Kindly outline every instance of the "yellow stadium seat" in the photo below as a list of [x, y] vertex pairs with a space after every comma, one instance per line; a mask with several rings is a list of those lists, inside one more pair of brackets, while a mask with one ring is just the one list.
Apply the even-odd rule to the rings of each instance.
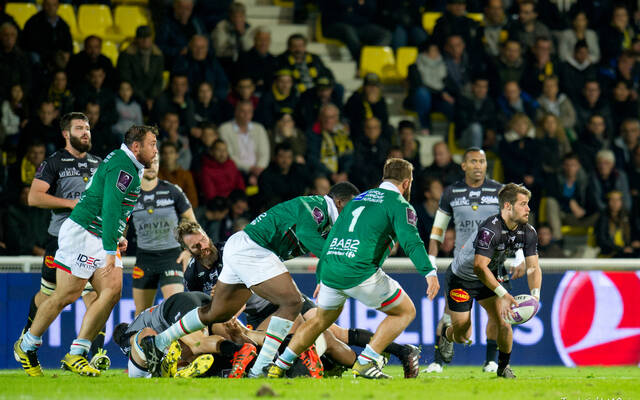
[[322, 26], [321, 15], [317, 15], [319, 16], [316, 18], [315, 29], [315, 41], [321, 43], [333, 45], [338, 46], [344, 46], [344, 44], [340, 41], [336, 39], [327, 38], [323, 36], [322, 31]]
[[164, 70], [162, 76], [163, 80], [163, 84], [162, 87], [164, 91], [167, 87], [168, 87], [170, 79], [170, 71], [166, 70]]
[[82, 50], [82, 46], [80, 42], [75, 40], [73, 42], [73, 54], [77, 54], [78, 53]]
[[457, 146], [455, 132], [455, 126], [454, 122], [449, 124], [448, 139], [448, 147], [451, 154], [463, 154], [465, 150]]
[[538, 219], [540, 223], [546, 223], [548, 222], [547, 217], [547, 197], [542, 197], [540, 201], [538, 215], [539, 213]]
[[145, 9], [142, 7], [134, 5], [122, 5], [115, 8], [114, 17], [114, 21], [117, 33], [123, 38], [132, 38], [135, 36], [135, 32], [138, 27], [144, 25], [150, 25], [149, 18]]
[[82, 40], [82, 37], [79, 32], [75, 12], [71, 4], [60, 4], [58, 10], [58, 14], [69, 26], [71, 34], [74, 40]]
[[22, 29], [29, 18], [30, 18], [37, 13], [37, 9], [34, 3], [7, 3], [6, 5], [5, 12], [9, 15], [13, 17], [20, 28]]
[[98, 36], [104, 39], [113, 36], [113, 20], [110, 9], [106, 5], [90, 4], [82, 4], [78, 10], [78, 27], [80, 32], [83, 37], [94, 35]]
[[406, 79], [408, 75], [408, 69], [410, 65], [415, 63], [418, 53], [417, 47], [401, 47], [397, 49], [396, 60], [397, 71], [400, 78]]
[[471, 19], [472, 19], [479, 23], [483, 23], [484, 18], [484, 14], [480, 13], [467, 13], [466, 16]]
[[361, 51], [360, 66], [360, 76], [363, 77], [368, 73], [376, 73], [380, 78], [383, 83], [390, 83], [399, 81], [393, 50], [389, 47], [375, 46], [364, 46]]
[[133, 5], [137, 5], [141, 6], [148, 7], [148, 0], [112, 0], [112, 4], [116, 5], [120, 4]]
[[112, 63], [116, 67], [119, 54], [118, 48], [117, 44], [113, 42], [108, 40], [104, 40], [102, 43], [102, 54], [109, 58], [112, 62]]
[[497, 181], [500, 182], [504, 182], [504, 168], [500, 158], [495, 158], [492, 173], [492, 179]]
[[294, 4], [292, 0], [274, 0], [273, 3], [273, 5], [281, 7], [289, 8], [293, 8]]
[[437, 21], [440, 18], [441, 14], [440, 12], [425, 12], [422, 17], [422, 24], [424, 29], [430, 34], [432, 34]]

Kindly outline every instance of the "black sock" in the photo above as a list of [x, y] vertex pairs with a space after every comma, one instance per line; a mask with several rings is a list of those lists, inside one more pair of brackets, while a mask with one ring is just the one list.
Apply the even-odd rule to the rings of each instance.
[[278, 355], [283, 353], [287, 347], [293, 336], [293, 334], [288, 334], [284, 339], [278, 349]]
[[[362, 329], [349, 329], [348, 333], [348, 337], [349, 345], [354, 345], [360, 347], [365, 347], [370, 341], [374, 334], [372, 332]], [[394, 343], [392, 343], [384, 349], [384, 352], [387, 352], [399, 358], [403, 357], [410, 350], [404, 346]]]
[[90, 353], [92, 356], [96, 354], [97, 354], [98, 350], [104, 348], [106, 326], [104, 326], [92, 342], [90, 349]]
[[229, 358], [233, 358], [235, 353], [240, 350], [242, 346], [234, 342], [227, 340], [223, 340], [219, 345], [219, 349], [221, 354], [225, 357]]
[[27, 322], [24, 328], [23, 332], [27, 332], [29, 329], [35, 317], [38, 308], [35, 303], [35, 300], [37, 293], [32, 297], [30, 304], [29, 312]]
[[486, 358], [485, 363], [487, 363], [491, 361], [495, 362], [498, 349], [497, 346], [497, 342], [494, 340], [487, 339], [486, 350]]
[[510, 354], [512, 353], [505, 353], [501, 351], [499, 351], [498, 362], [498, 368], [501, 369], [505, 368], [509, 363], [510, 359]]

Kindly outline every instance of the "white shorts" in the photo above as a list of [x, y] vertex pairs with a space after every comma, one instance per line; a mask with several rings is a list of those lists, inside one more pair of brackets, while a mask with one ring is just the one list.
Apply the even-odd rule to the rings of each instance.
[[231, 236], [225, 244], [223, 255], [223, 268], [219, 277], [219, 281], [228, 284], [243, 284], [248, 288], [268, 280], [289, 271], [277, 255], [271, 251], [260, 246], [256, 243], [243, 231], [239, 231]]
[[372, 276], [357, 286], [349, 289], [334, 289], [320, 282], [320, 287], [317, 302], [319, 308], [330, 310], [336, 310], [343, 306], [347, 298], [351, 297], [371, 308], [384, 311], [394, 307], [401, 302], [405, 294], [398, 282], [391, 278], [379, 268]]
[[[105, 266], [106, 257], [107, 255], [102, 244], [102, 239], [90, 233], [68, 217], [62, 224], [58, 238], [58, 249], [55, 254], [54, 263], [56, 267], [65, 271], [81, 279], [90, 279], [96, 270]], [[115, 266], [122, 268], [122, 260], [118, 251], [115, 261]]]

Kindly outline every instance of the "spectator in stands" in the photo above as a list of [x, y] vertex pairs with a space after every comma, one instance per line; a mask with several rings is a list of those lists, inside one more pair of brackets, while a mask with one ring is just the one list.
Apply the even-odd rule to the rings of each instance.
[[600, 150], [596, 155], [596, 168], [594, 172], [590, 174], [588, 191], [590, 205], [594, 211], [605, 211], [607, 206], [607, 194], [612, 191], [619, 191], [622, 195], [622, 200], [625, 211], [630, 212], [632, 204], [627, 176], [625, 172], [615, 168], [615, 156], [611, 150]]
[[160, 179], [166, 180], [177, 185], [182, 189], [195, 210], [198, 206], [199, 202], [198, 194], [193, 177], [191, 172], [180, 167], [178, 163], [179, 154], [177, 146], [172, 142], [164, 140], [160, 146], [160, 167], [158, 177]]
[[314, 178], [313, 177], [310, 194], [315, 195], [324, 196], [328, 194], [330, 190], [330, 183], [328, 179], [323, 175], [319, 175]]
[[542, 114], [538, 121], [535, 137], [536, 143], [539, 150], [539, 158], [544, 176], [554, 175], [559, 172], [563, 157], [571, 151], [571, 145], [567, 137], [565, 129], [561, 124], [560, 119], [552, 113]]
[[387, 102], [382, 92], [380, 79], [376, 73], [369, 73], [364, 77], [362, 87], [351, 95], [344, 107], [344, 116], [349, 122], [351, 137], [352, 141], [356, 142], [363, 137], [364, 129], [365, 119], [374, 117], [380, 122], [382, 130], [382, 136], [389, 142], [391, 138], [391, 134], [388, 120], [389, 118], [387, 106]]
[[241, 190], [235, 190], [230, 195], [228, 199], [229, 201], [229, 211], [221, 222], [220, 241], [226, 241], [234, 232], [234, 226], [238, 220], [246, 217], [249, 210], [249, 205], [247, 195]]
[[518, 112], [514, 114], [510, 120], [507, 123], [504, 135], [503, 136], [503, 141], [509, 143], [519, 140], [522, 137], [527, 137], [533, 139], [535, 136], [535, 127], [530, 118], [526, 114]]
[[555, 32], [560, 31], [569, 27], [574, 16], [578, 10], [583, 9], [581, 8], [578, 0], [561, 1], [553, 0], [544, 0], [536, 2], [540, 18], [543, 21], [547, 24], [548, 28]]
[[278, 115], [285, 113], [289, 114], [293, 113], [296, 108], [299, 98], [297, 92], [293, 87], [293, 80], [290, 69], [279, 69], [276, 73], [274, 82], [270, 90], [265, 91], [260, 98], [258, 106], [256, 110], [256, 120], [261, 123], [269, 130], [273, 129], [277, 121]]
[[637, 233], [638, 228], [631, 223], [629, 213], [624, 206], [624, 194], [617, 190], [613, 190], [606, 194], [607, 205], [606, 209], [599, 218], [595, 226], [595, 232], [596, 242], [599, 248], [601, 256], [617, 258], [631, 258], [640, 256], [640, 240]]
[[101, 107], [100, 104], [92, 100], [85, 104], [83, 111], [88, 118], [91, 131], [91, 139], [92, 144], [91, 153], [104, 159], [110, 152], [119, 147], [120, 147], [121, 143], [119, 136], [113, 134], [111, 124], [105, 123], [102, 117]]
[[235, 68], [241, 76], [248, 76], [252, 78], [256, 86], [256, 92], [260, 94], [269, 93], [275, 72], [278, 68], [278, 61], [276, 57], [270, 53], [271, 37], [271, 33], [267, 27], [263, 26], [258, 26], [253, 32], [253, 47], [240, 55]]
[[538, 14], [536, 10], [536, 3], [532, 0], [524, 0], [518, 2], [519, 8], [518, 17], [511, 27], [509, 34], [509, 38], [517, 41], [521, 43], [525, 51], [532, 48], [535, 43], [535, 39], [539, 37], [551, 38], [551, 33], [545, 24], [538, 20]]
[[11, 202], [8, 208], [7, 221], [7, 233], [5, 236], [6, 240], [7, 254], [12, 255], [25, 255], [44, 256], [48, 237], [47, 229], [50, 216], [49, 210], [35, 207], [29, 207], [27, 199], [30, 188], [30, 185], [22, 185], [17, 196], [17, 201]]
[[73, 54], [73, 43], [69, 27], [65, 21], [57, 15], [59, 4], [59, 0], [44, 0], [42, 4], [42, 10], [37, 13], [27, 20], [21, 35], [22, 48], [29, 53], [33, 62], [43, 64], [47, 58], [51, 58], [57, 50], [61, 50], [69, 54]]
[[559, 246], [557, 242], [553, 241], [552, 232], [550, 226], [546, 224], [542, 224], [537, 227], [538, 245], [538, 251], [539, 257], [544, 258], [564, 258], [564, 253], [561, 246]]
[[458, 99], [464, 95], [470, 94], [472, 66], [469, 55], [466, 50], [466, 45], [461, 35], [452, 35], [447, 38], [445, 44], [443, 57], [447, 70], [447, 85], [448, 91], [454, 99]]
[[572, 25], [572, 29], [567, 29], [562, 31], [558, 40], [558, 55], [561, 61], [567, 62], [574, 58], [574, 52], [576, 45], [579, 41], [585, 41], [588, 49], [588, 58], [593, 64], [597, 64], [600, 60], [600, 51], [598, 39], [596, 32], [588, 28], [588, 19], [585, 11], [579, 11], [574, 14]]
[[630, 165], [627, 170], [630, 186], [630, 190], [632, 197], [634, 207], [633, 208], [634, 214], [636, 217], [640, 216], [640, 145], [637, 145], [634, 149], [632, 153], [632, 160]]
[[245, 4], [235, 1], [230, 5], [228, 19], [221, 20], [216, 26], [211, 34], [212, 46], [219, 61], [229, 76], [233, 71], [233, 64], [238, 61], [240, 55], [244, 52], [248, 51], [252, 46], [252, 41], [254, 38], [253, 30], [247, 22]]
[[197, 174], [203, 200], [208, 203], [213, 199], [217, 197], [227, 198], [234, 190], [245, 190], [245, 185], [244, 180], [240, 172], [233, 161], [229, 157], [226, 143], [222, 140], [218, 139], [208, 148], [208, 152], [203, 157], [202, 164]]
[[418, 202], [413, 203], [418, 220], [417, 224], [418, 232], [422, 240], [426, 243], [430, 241], [430, 236], [436, 213], [439, 207], [440, 199], [443, 193], [443, 187], [442, 182], [435, 177], [423, 177], [419, 183], [418, 196]]
[[522, 89], [530, 95], [535, 98], [539, 97], [542, 92], [545, 79], [555, 75], [559, 69], [559, 64], [557, 60], [552, 54], [552, 42], [550, 37], [540, 37], [535, 39], [534, 45], [531, 50], [531, 56], [528, 62], [521, 80]]
[[580, 163], [586, 172], [589, 174], [595, 169], [595, 154], [604, 148], [608, 147], [607, 132], [606, 124], [604, 118], [598, 114], [594, 114], [589, 117], [587, 125], [584, 131], [579, 136], [579, 140], [573, 143], [573, 149], [579, 157]]
[[105, 85], [113, 89], [115, 88], [116, 80], [116, 72], [110, 59], [102, 54], [102, 39], [94, 35], [90, 35], [84, 41], [84, 49], [76, 54], [71, 56], [67, 67], [67, 71], [70, 79], [70, 87], [75, 88], [81, 85], [85, 76], [89, 73], [93, 66], [100, 66], [105, 72], [106, 76], [105, 81]]
[[633, 152], [640, 143], [640, 121], [636, 118], [628, 118], [623, 121], [620, 126], [620, 136], [614, 139], [612, 149], [615, 155], [616, 161], [616, 168], [625, 171], [629, 171], [632, 166], [633, 160]]
[[3, 101], [0, 111], [0, 132], [4, 132], [4, 139], [3, 148], [9, 150], [16, 150], [20, 137], [20, 132], [28, 122], [29, 111], [28, 102], [25, 97], [24, 91], [20, 84], [16, 84], [11, 87], [9, 99]]
[[44, 143], [36, 139], [28, 144], [25, 155], [17, 162], [10, 166], [8, 172], [8, 189], [15, 192], [24, 185], [29, 186], [32, 182], [39, 166], [45, 159], [46, 152]]
[[621, 124], [625, 120], [631, 118], [638, 118], [638, 108], [637, 95], [634, 96], [632, 91], [628, 86], [627, 82], [620, 80], [615, 83], [615, 85], [612, 90], [612, 97], [610, 101], [610, 105], [613, 128], [613, 133], [617, 134]]
[[159, 131], [164, 143], [168, 142], [173, 144], [176, 148], [178, 157], [176, 162], [181, 169], [185, 170], [189, 170], [191, 165], [192, 157], [189, 145], [189, 141], [187, 137], [180, 134], [179, 129], [180, 123], [178, 114], [173, 112], [166, 112], [164, 115], [160, 123], [160, 127]]
[[192, 154], [191, 171], [198, 171], [201, 166], [203, 157], [213, 145], [215, 141], [219, 139], [218, 133], [214, 124], [209, 122], [202, 122], [197, 127], [197, 129], [192, 130], [192, 134], [189, 138], [189, 144]]
[[361, 47], [365, 45], [382, 46], [388, 46], [391, 42], [392, 33], [375, 23], [376, 5], [376, 0], [328, 0], [321, 3], [322, 21], [322, 26], [323, 34], [327, 37], [337, 39], [344, 43], [348, 48], [353, 60], [359, 65]]
[[252, 122], [253, 116], [253, 103], [249, 100], [240, 100], [236, 106], [234, 119], [223, 124], [219, 128], [220, 138], [227, 143], [230, 157], [235, 163], [238, 168], [247, 178], [249, 185], [256, 185], [259, 176], [269, 163], [270, 153], [269, 140], [266, 132], [263, 126], [256, 122]]
[[612, 132], [613, 127], [611, 110], [607, 100], [602, 94], [600, 84], [596, 80], [586, 82], [582, 90], [582, 95], [575, 105], [577, 120], [576, 128], [580, 132], [592, 115], [597, 114], [603, 117], [607, 128], [607, 132]]
[[425, 0], [404, 0], [400, 1], [394, 0], [377, 0], [377, 15], [376, 19], [379, 25], [392, 32], [391, 47], [396, 51], [399, 47], [408, 46], [418, 46], [428, 38], [428, 35], [422, 26], [422, 9], [425, 3]]
[[404, 102], [404, 106], [409, 109], [416, 111], [422, 128], [426, 134], [431, 127], [431, 119], [430, 115], [432, 110], [442, 111], [449, 119], [452, 116], [455, 99], [448, 91], [446, 85], [447, 71], [447, 67], [441, 55], [437, 45], [431, 41], [427, 41], [420, 46], [416, 62], [409, 67], [408, 74], [409, 91], [407, 97]]
[[353, 164], [353, 143], [350, 138], [348, 126], [340, 122], [340, 110], [334, 105], [330, 103], [322, 106], [318, 114], [318, 121], [306, 132], [307, 140], [307, 162], [318, 174], [322, 174], [330, 178], [333, 183], [336, 183], [348, 180], [348, 173]]
[[73, 111], [75, 101], [75, 97], [71, 92], [68, 87], [67, 73], [61, 69], [53, 73], [53, 79], [44, 96], [53, 103], [59, 115], [63, 115]]
[[616, 85], [618, 81], [624, 81], [632, 92], [632, 96], [635, 101], [638, 95], [638, 89], [640, 77], [638, 73], [638, 69], [636, 63], [636, 55], [632, 50], [622, 52], [615, 63], [615, 67], [601, 69], [603, 76], [608, 79], [604, 80], [605, 87], [611, 89]]
[[349, 173], [351, 182], [363, 191], [376, 187], [381, 183], [381, 172], [387, 159], [390, 148], [390, 141], [386, 138], [382, 136], [382, 129], [381, 122], [375, 117], [368, 117], [364, 122], [364, 131], [362, 136], [354, 140], [354, 152], [353, 165]]
[[587, 175], [581, 167], [578, 156], [574, 153], [569, 153], [563, 157], [561, 172], [545, 180], [546, 194], [546, 219], [550, 224], [552, 231], [553, 240], [559, 241], [563, 239], [562, 229], [562, 225], [567, 225], [586, 228], [593, 225], [598, 217], [597, 213], [587, 214], [588, 206], [588, 180]]
[[534, 120], [538, 106], [538, 103], [526, 93], [521, 91], [518, 83], [514, 81], [510, 81], [506, 83], [505, 82], [503, 94], [497, 99], [498, 117], [499, 123], [504, 130], [508, 123], [516, 113], [524, 113], [530, 120]]
[[561, 91], [567, 94], [574, 104], [580, 100], [582, 91], [586, 83], [590, 81], [595, 81], [597, 77], [597, 68], [594, 62], [589, 59], [589, 48], [584, 40], [581, 40], [576, 43], [572, 57], [568, 58], [565, 62], [560, 65], [559, 78], [561, 86]]
[[466, 16], [466, 0], [447, 0], [446, 10], [437, 21], [433, 31], [432, 40], [443, 50], [447, 40], [452, 35], [460, 36], [464, 43], [472, 43], [478, 24], [476, 21]]
[[253, 106], [254, 111], [255, 111], [260, 100], [255, 94], [255, 85], [250, 77], [241, 76], [236, 81], [234, 85], [233, 90], [229, 92], [225, 99], [221, 104], [222, 112], [222, 116], [225, 121], [233, 118], [236, 106], [239, 101], [249, 101]]
[[112, 128], [113, 133], [119, 137], [120, 141], [124, 141], [125, 132], [133, 125], [143, 125], [143, 120], [142, 109], [140, 105], [133, 97], [133, 89], [131, 84], [127, 81], [121, 81], [119, 86], [118, 95], [115, 103], [118, 119]]
[[106, 74], [101, 65], [93, 65], [89, 70], [83, 83], [74, 92], [76, 95], [76, 108], [82, 108], [87, 102], [92, 101], [100, 104], [102, 119], [106, 124], [113, 125], [117, 120], [117, 116], [115, 106], [115, 102], [116, 96], [113, 90], [105, 85]]
[[450, 185], [463, 178], [464, 174], [459, 164], [454, 162], [452, 156], [446, 143], [442, 141], [434, 144], [432, 149], [434, 162], [430, 166], [421, 171], [420, 176], [423, 177], [434, 177], [440, 179], [445, 188]]
[[218, 124], [224, 121], [223, 115], [222, 106], [218, 100], [214, 95], [213, 87], [211, 83], [204, 81], [197, 87], [197, 97], [194, 108], [194, 119], [196, 123], [201, 123], [206, 122]]
[[0, 25], [0, 75], [3, 79], [0, 79], [0, 98], [6, 99], [10, 97], [10, 90], [13, 85], [20, 84], [25, 91], [29, 90], [31, 86], [31, 79], [29, 59], [17, 45], [18, 30], [14, 24], [10, 22], [5, 22]]
[[490, 66], [489, 71], [492, 75], [490, 82], [490, 89], [493, 96], [498, 96], [507, 82], [520, 82], [526, 66], [522, 56], [521, 44], [515, 40], [509, 39], [503, 44], [501, 54]]
[[279, 203], [304, 194], [308, 185], [308, 178], [306, 168], [294, 161], [294, 152], [289, 142], [282, 142], [276, 146], [273, 160], [260, 176], [258, 181], [259, 191], [259, 195], [267, 209]]
[[[294, 85], [298, 92], [302, 94], [307, 90], [315, 86], [319, 78], [324, 77], [329, 79], [333, 82], [335, 80], [332, 71], [326, 67], [321, 58], [317, 55], [307, 51], [307, 39], [303, 34], [296, 33], [288, 37], [287, 44], [287, 50], [276, 58], [280, 69], [284, 68], [291, 70], [291, 75], [294, 79]], [[342, 93], [338, 93], [337, 97], [342, 95]]]
[[570, 99], [563, 93], [559, 93], [559, 87], [558, 76], [552, 75], [544, 78], [542, 86], [542, 92], [537, 101], [540, 106], [537, 110], [537, 117], [538, 121], [544, 114], [551, 114], [557, 117], [561, 123], [561, 126], [566, 129], [573, 129], [576, 123], [576, 113]]
[[603, 65], [608, 66], [625, 50], [628, 50], [631, 46], [631, 41], [635, 34], [634, 30], [629, 20], [628, 10], [624, 4], [618, 4], [614, 6], [610, 25], [604, 26], [599, 33], [599, 43], [601, 51], [601, 60]]
[[191, 97], [187, 95], [189, 88], [189, 83], [186, 75], [179, 73], [174, 73], [171, 77], [169, 88], [162, 93], [156, 100], [153, 109], [153, 116], [152, 120], [156, 122], [160, 122], [165, 114], [169, 112], [175, 113], [179, 116], [181, 133], [186, 136], [195, 125], [195, 106]]
[[485, 144], [489, 147], [493, 147], [496, 143], [496, 134], [497, 130], [496, 121], [496, 108], [492, 99], [488, 96], [489, 82], [485, 76], [479, 75], [473, 79], [470, 96], [462, 96], [458, 101], [455, 110], [454, 120], [458, 145], [464, 148], [473, 147], [482, 148]]
[[8, 22], [15, 26], [18, 30], [19, 29], [18, 25], [14, 18], [10, 15], [6, 13], [5, 9], [7, 1], [8, 0], [0, 0], [0, 26], [5, 23]]
[[172, 73], [187, 76], [189, 84], [189, 88], [196, 90], [201, 83], [206, 81], [212, 84], [216, 97], [221, 100], [226, 96], [229, 88], [229, 84], [224, 71], [217, 59], [209, 50], [209, 41], [205, 35], [194, 35], [189, 41], [188, 49], [187, 53], [178, 57], [175, 62]]
[[288, 142], [292, 148], [294, 155], [294, 159], [296, 163], [302, 164], [306, 163], [305, 158], [307, 146], [305, 134], [296, 127], [292, 115], [289, 113], [276, 114], [276, 123], [274, 128], [269, 133], [271, 148], [275, 149], [276, 145], [281, 143]]
[[123, 51], [119, 55], [117, 67], [120, 79], [125, 80], [131, 83], [133, 87], [134, 95], [142, 102], [146, 110], [150, 110], [153, 105], [154, 99], [161, 94], [163, 82], [164, 59], [163, 55], [158, 46], [155, 45], [152, 40], [151, 29], [149, 26], [139, 26], [136, 30], [134, 41]]
[[197, 1], [193, 13], [197, 17], [204, 23], [207, 31], [211, 31], [216, 27], [219, 22], [228, 17], [230, 7], [233, 0], [218, 0], [214, 1]]
[[64, 141], [62, 136], [59, 132], [57, 125], [55, 121], [58, 116], [54, 104], [50, 101], [45, 99], [40, 102], [37, 109], [36, 117], [30, 119], [20, 134], [18, 150], [18, 154], [23, 154], [29, 143], [36, 140], [45, 144], [47, 156], [51, 154], [64, 146]]
[[198, 222], [206, 232], [208, 237], [215, 243], [218, 243], [221, 239], [221, 232], [222, 222], [229, 213], [229, 203], [227, 199], [220, 196], [218, 196], [208, 201], [204, 210], [197, 215]]
[[202, 22], [196, 17], [192, 15], [195, 0], [173, 0], [173, 12], [166, 18], [162, 24], [156, 26], [156, 43], [161, 50], [164, 56], [165, 68], [171, 70], [175, 61], [178, 56], [187, 54], [189, 41], [195, 35], [207, 35], [208, 32]]
[[416, 126], [411, 120], [403, 120], [399, 122], [397, 130], [397, 135], [400, 143], [399, 147], [402, 154], [402, 158], [412, 163], [415, 171], [419, 171], [422, 170], [422, 166], [420, 158], [420, 142], [415, 138], [416, 132]]
[[326, 74], [316, 79], [314, 89], [306, 91], [301, 95], [294, 112], [294, 119], [298, 127], [305, 131], [311, 128], [318, 119], [319, 111], [323, 105], [332, 104], [339, 108], [343, 107], [341, 98], [337, 92], [335, 84], [332, 78]]
[[508, 37], [509, 20], [506, 16], [502, 0], [488, 0], [484, 9], [484, 23], [478, 27], [476, 35], [476, 43], [480, 43], [485, 54], [485, 59], [496, 58], [500, 55], [500, 50]]

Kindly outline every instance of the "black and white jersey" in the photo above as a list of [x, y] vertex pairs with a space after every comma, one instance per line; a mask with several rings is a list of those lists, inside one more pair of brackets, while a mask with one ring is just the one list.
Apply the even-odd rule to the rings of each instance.
[[192, 206], [180, 187], [164, 180], [158, 180], [157, 186], [151, 191], [142, 190], [132, 213], [131, 218], [136, 234], [138, 248], [145, 251], [159, 251], [173, 249], [180, 247], [174, 236], [174, 230], [177, 226], [181, 215]]
[[522, 249], [525, 257], [537, 255], [537, 232], [529, 223], [519, 225], [513, 230], [508, 229], [499, 213], [488, 218], [479, 225], [476, 235], [472, 235], [454, 258], [452, 265], [452, 270], [455, 275], [466, 280], [479, 280], [473, 271], [475, 255], [481, 255], [490, 258], [489, 268], [500, 282], [508, 279], [508, 275], [504, 267], [504, 263], [507, 258], [513, 257], [517, 250]]
[[460, 250], [470, 236], [474, 235], [478, 226], [487, 218], [499, 212], [499, 208], [498, 193], [503, 185], [496, 181], [490, 179], [486, 179], [480, 187], [475, 188], [468, 186], [464, 180], [458, 181], [445, 189], [439, 203], [439, 210], [447, 215], [452, 217], [455, 228], [456, 238], [455, 243], [454, 256], [458, 254]]
[[[41, 163], [36, 172], [35, 178], [47, 182], [50, 186], [47, 193], [55, 197], [67, 199], [79, 199], [86, 188], [88, 182], [97, 169], [102, 159], [89, 153], [84, 158], [76, 158], [65, 149], [61, 149], [50, 156]], [[48, 229], [49, 234], [57, 237], [61, 226], [71, 213], [71, 209], [52, 209], [52, 218]]]

